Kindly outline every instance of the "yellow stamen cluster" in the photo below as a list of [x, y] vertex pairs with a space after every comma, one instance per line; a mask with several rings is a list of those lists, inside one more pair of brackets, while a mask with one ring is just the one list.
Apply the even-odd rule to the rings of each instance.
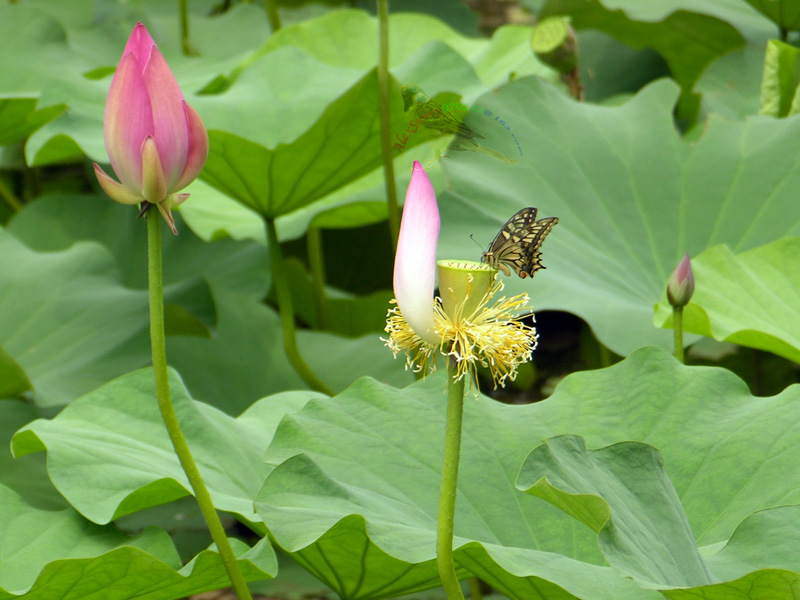
[[440, 297], [435, 298], [433, 303], [435, 330], [442, 340], [438, 347], [424, 340], [412, 330], [397, 305], [389, 310], [385, 331], [390, 334], [385, 343], [395, 355], [399, 352], [407, 353], [406, 367], [416, 372], [434, 370], [436, 366], [437, 349], [454, 360], [457, 380], [469, 375], [477, 388], [477, 365], [490, 369], [495, 388], [499, 385], [504, 388], [506, 379], [515, 380], [518, 365], [530, 360], [537, 341], [535, 329], [521, 322], [520, 311], [526, 309], [529, 298], [526, 293], [511, 298], [501, 297], [489, 308], [488, 303], [504, 286], [498, 278], [492, 285], [476, 308], [468, 315], [462, 314], [468, 297], [457, 303], [453, 315], [445, 314]]

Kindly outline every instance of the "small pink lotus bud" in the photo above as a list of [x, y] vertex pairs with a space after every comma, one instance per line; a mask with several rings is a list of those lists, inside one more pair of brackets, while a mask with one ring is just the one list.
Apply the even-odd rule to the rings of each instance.
[[695, 285], [694, 277], [688, 252], [683, 258], [675, 270], [670, 277], [668, 283], [667, 292], [668, 300], [673, 307], [679, 308], [688, 304], [692, 296]]
[[166, 62], [144, 26], [139, 22], [131, 34], [111, 84], [105, 110], [104, 123], [105, 144], [111, 164], [121, 183], [106, 175], [98, 165], [93, 165], [101, 187], [113, 200], [125, 204], [137, 204], [145, 202], [156, 205], [177, 235], [170, 210], [186, 199], [186, 194], [175, 194], [194, 180], [204, 166], [208, 153], [208, 138], [206, 130], [198, 115], [185, 101], [182, 93]]

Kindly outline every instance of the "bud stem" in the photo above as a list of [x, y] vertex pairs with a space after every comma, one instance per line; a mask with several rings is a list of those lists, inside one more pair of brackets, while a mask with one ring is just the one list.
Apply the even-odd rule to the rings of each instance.
[[683, 307], [673, 307], [673, 318], [674, 340], [674, 352], [675, 356], [680, 362], [685, 364], [683, 338], [683, 330], [682, 319]]
[[454, 520], [461, 441], [464, 391], [466, 377], [455, 379], [456, 371], [453, 357], [448, 356], [448, 395], [445, 439], [437, 527], [437, 566], [441, 581], [447, 596], [448, 600], [465, 600], [456, 574], [453, 553]]
[[267, 237], [271, 262], [272, 278], [272, 284], [274, 289], [281, 321], [284, 350], [290, 363], [297, 373], [310, 388], [330, 396], [334, 393], [321, 381], [311, 369], [300, 354], [297, 344], [292, 299], [283, 271], [283, 262], [274, 219], [265, 216], [264, 221], [267, 233]]
[[0, 197], [2, 197], [6, 203], [13, 212], [19, 212], [23, 207], [22, 202], [16, 197], [11, 189], [1, 177], [0, 180]]
[[180, 23], [181, 43], [182, 53], [186, 56], [197, 56], [198, 52], [194, 48], [190, 41], [189, 30], [188, 0], [179, 0], [179, 11]]
[[270, 30], [272, 35], [281, 29], [281, 23], [276, 0], [265, 0], [264, 5], [270, 25]]
[[322, 234], [319, 227], [310, 224], [307, 230], [307, 252], [313, 287], [312, 287], [317, 314], [318, 323], [317, 324], [320, 329], [327, 330], [330, 324], [328, 320], [327, 303], [325, 295], [325, 283], [326, 279], [322, 245]]
[[227, 537], [211, 498], [181, 430], [174, 408], [171, 401], [167, 369], [165, 341], [161, 244], [161, 234], [162, 220], [157, 209], [151, 205], [147, 219], [148, 235], [148, 265], [150, 312], [150, 333], [156, 392], [160, 412], [181, 465], [191, 485], [212, 538], [216, 545], [223, 563], [237, 595], [241, 600], [251, 600], [251, 595], [248, 589], [238, 562]]
[[389, 0], [378, 0], [379, 40], [379, 56], [377, 73], [378, 87], [379, 112], [381, 131], [381, 146], [387, 199], [388, 221], [393, 248], [397, 248], [400, 225], [392, 152], [390, 95], [389, 88], [389, 24], [388, 20], [389, 8]]
[[476, 577], [472, 577], [467, 581], [468, 585], [470, 598], [472, 600], [483, 600], [483, 594], [481, 588], [480, 580]]

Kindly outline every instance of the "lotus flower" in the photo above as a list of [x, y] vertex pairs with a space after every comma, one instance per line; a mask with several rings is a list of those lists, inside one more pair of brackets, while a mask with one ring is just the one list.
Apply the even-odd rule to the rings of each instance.
[[[404, 352], [407, 356], [406, 366], [417, 372], [435, 368], [438, 351], [443, 351], [455, 366], [454, 377], [456, 381], [468, 375], [477, 386], [477, 365], [488, 367], [497, 386], [515, 378], [518, 364], [529, 360], [536, 345], [536, 330], [522, 322], [517, 314], [527, 309], [528, 296], [524, 294], [510, 298], [503, 297], [489, 305], [492, 298], [502, 290], [503, 284], [487, 266], [473, 261], [436, 261], [440, 219], [433, 187], [419, 162], [415, 162], [405, 201], [395, 261], [393, 286], [396, 306], [390, 309], [385, 330], [390, 336], [384, 340], [394, 354]], [[443, 299], [433, 295], [437, 264]]]
[[675, 270], [670, 277], [668, 283], [667, 292], [668, 300], [673, 307], [679, 308], [688, 304], [693, 294], [695, 283], [693, 272], [691, 266], [689, 254], [687, 253], [683, 258]]
[[143, 24], [138, 23], [131, 33], [110, 87], [104, 115], [104, 139], [110, 162], [121, 183], [111, 178], [95, 163], [94, 168], [101, 187], [113, 200], [125, 204], [155, 204], [173, 231], [177, 235], [171, 210], [187, 199], [189, 194], [176, 194], [195, 179], [204, 166], [208, 153], [208, 138], [206, 130], [199, 116], [185, 101], [182, 93], [165, 60]]

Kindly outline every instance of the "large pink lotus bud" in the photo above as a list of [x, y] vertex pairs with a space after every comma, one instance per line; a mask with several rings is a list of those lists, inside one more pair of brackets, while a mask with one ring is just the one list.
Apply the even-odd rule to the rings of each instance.
[[436, 256], [440, 224], [439, 213], [433, 186], [420, 163], [415, 161], [405, 200], [395, 260], [393, 283], [396, 301], [409, 325], [423, 339], [432, 343], [437, 343], [441, 340], [434, 330], [434, 320], [433, 303], [436, 268]]
[[112, 179], [95, 163], [95, 171], [101, 187], [113, 200], [125, 204], [138, 204], [144, 202], [155, 204], [172, 229], [177, 234], [170, 210], [184, 201], [189, 194], [175, 194], [195, 179], [204, 166], [208, 153], [208, 135], [198, 115], [185, 101], [182, 93], [166, 62], [144, 26], [139, 22], [131, 34], [111, 84], [105, 109], [104, 122], [105, 143], [111, 164], [121, 183]]

